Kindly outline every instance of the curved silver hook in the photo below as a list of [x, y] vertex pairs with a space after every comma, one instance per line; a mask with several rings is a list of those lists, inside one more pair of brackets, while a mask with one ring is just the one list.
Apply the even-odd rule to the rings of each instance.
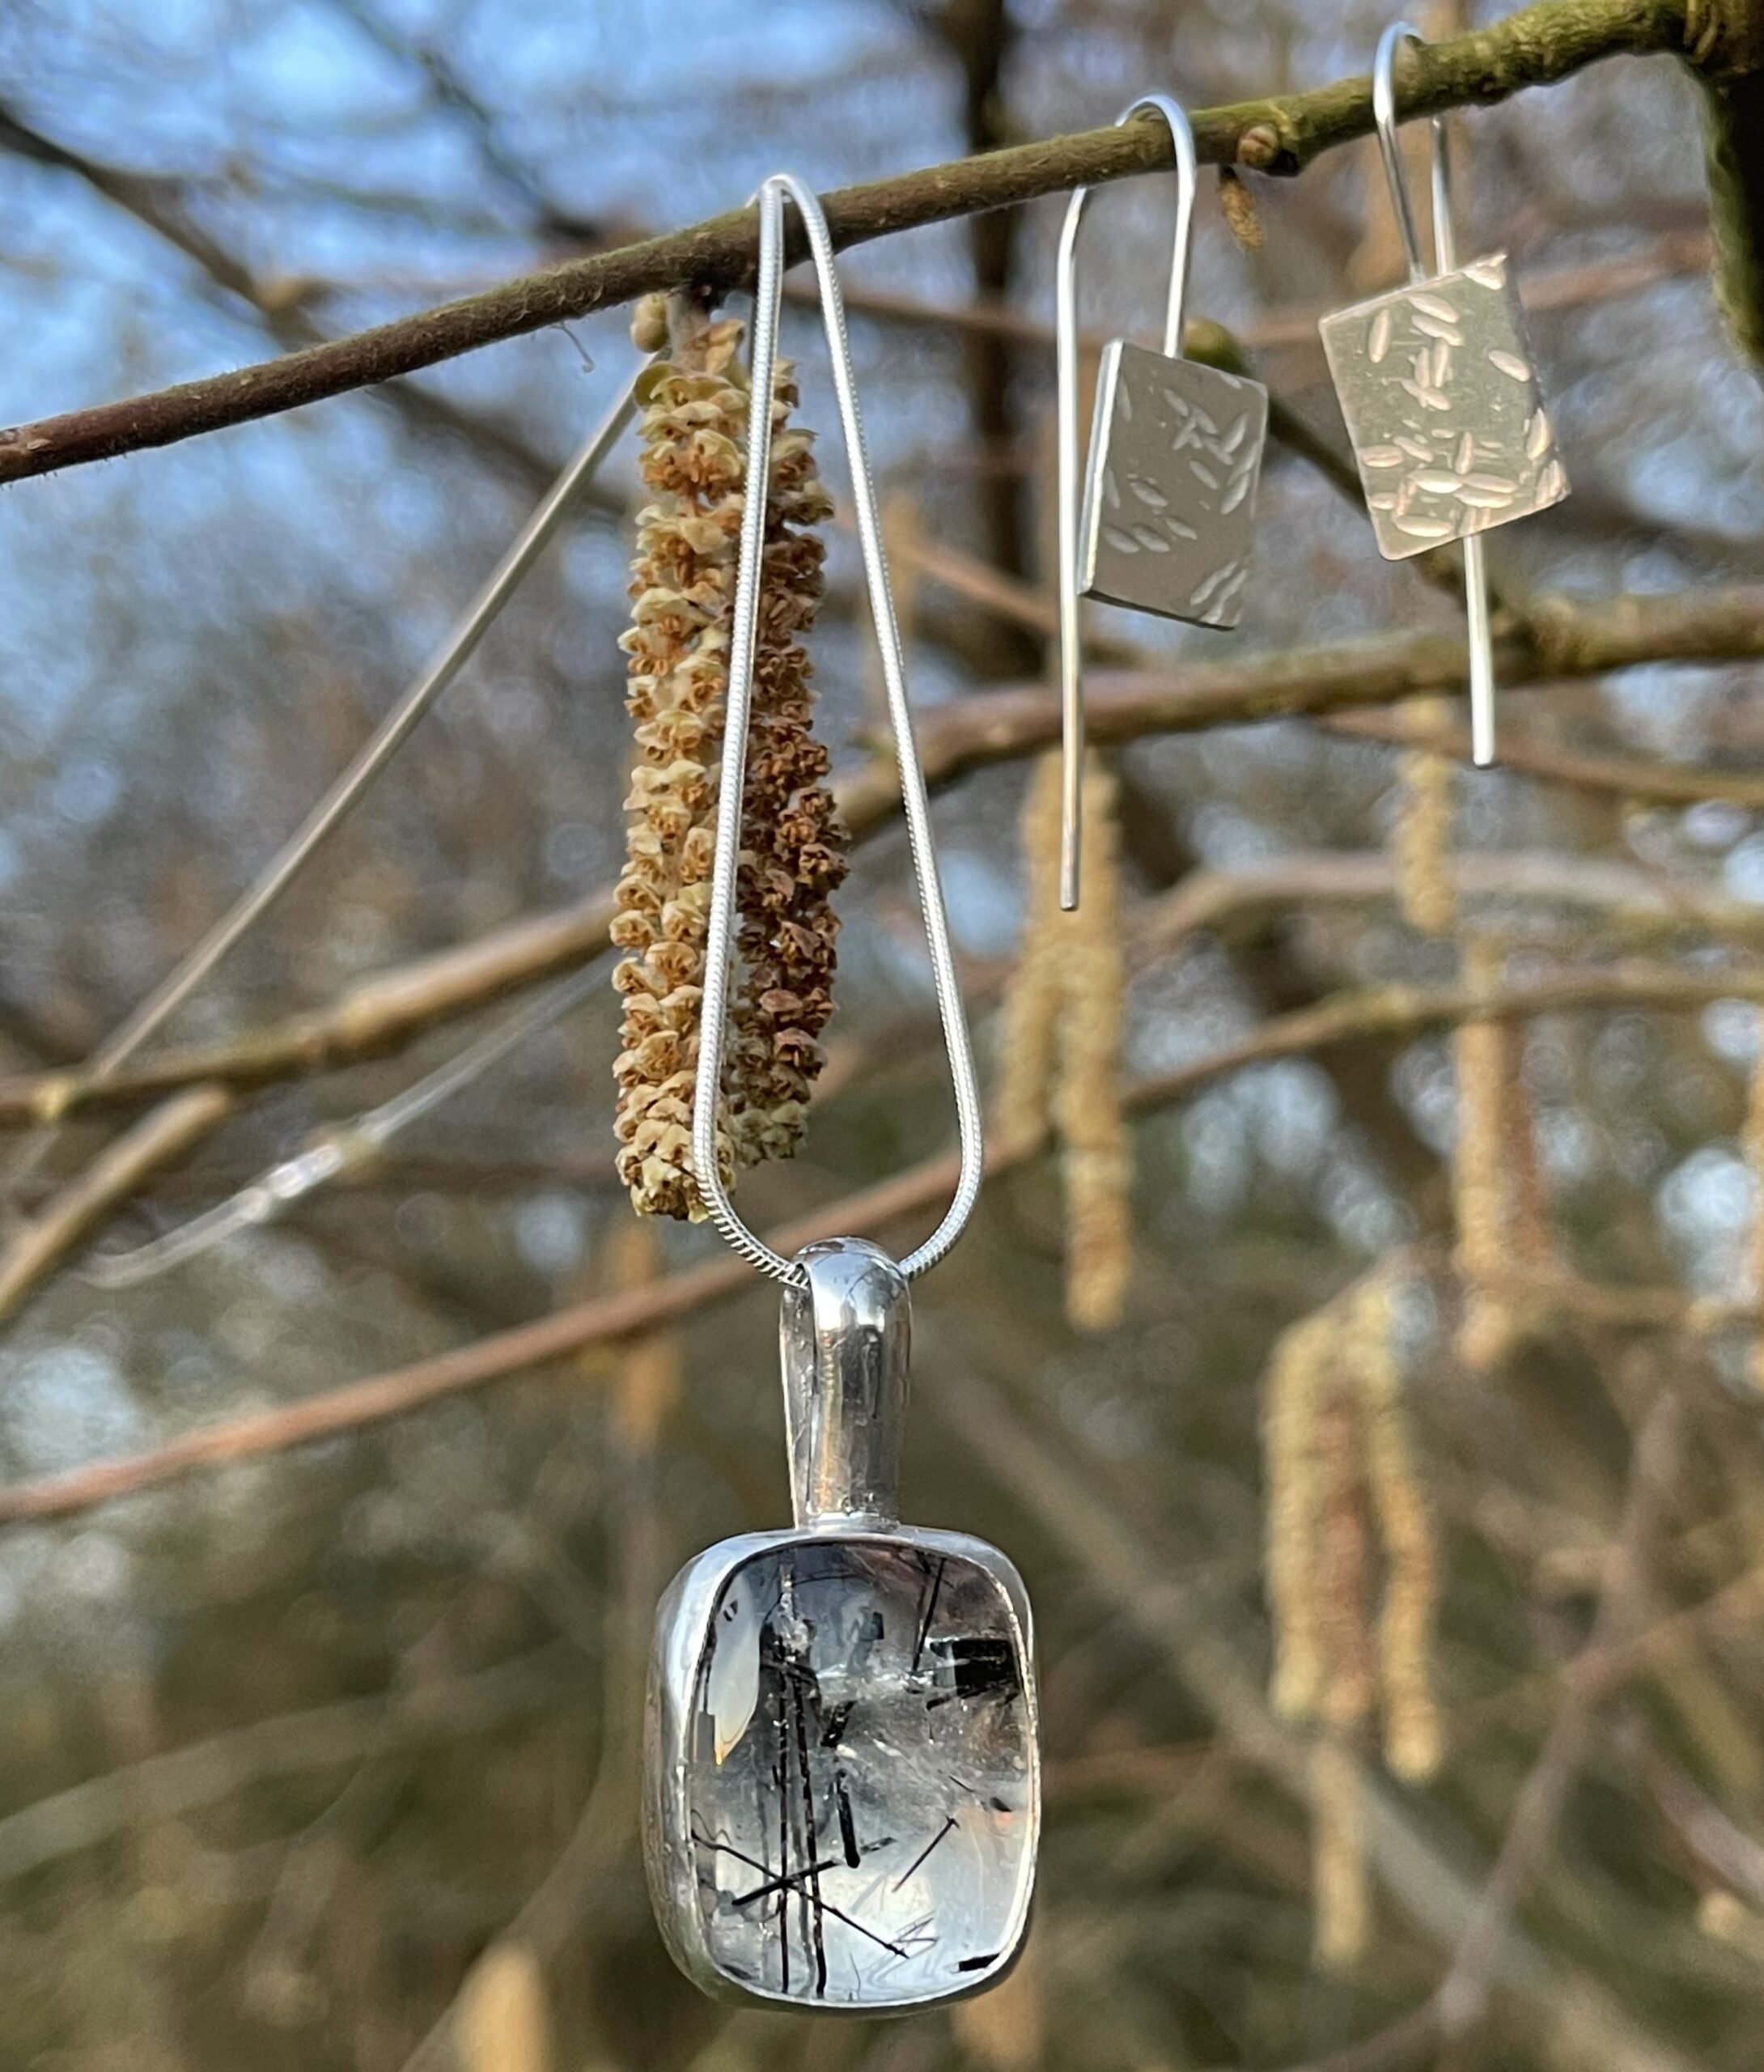
[[[1417, 283], [1428, 278], [1400, 150], [1394, 74], [1396, 53], [1405, 40], [1424, 45], [1426, 40], [1411, 24], [1399, 20], [1386, 28], [1378, 42], [1373, 70], [1373, 108], [1380, 148], [1410, 280]], [[1461, 540], [1465, 566], [1473, 763], [1483, 768], [1493, 763], [1495, 754], [1493, 642], [1484, 541], [1473, 532]], [[1431, 145], [1430, 180], [1435, 272], [1449, 273], [1457, 265], [1452, 217], [1449, 155], [1444, 120], [1436, 115], [1431, 119]]]
[[[1063, 911], [1078, 906], [1084, 740], [1077, 568], [1079, 550], [1079, 335], [1076, 291], [1076, 242], [1090, 189], [1080, 187], [1070, 197], [1058, 247], [1056, 295], [1058, 558], [1059, 668], [1062, 743], [1061, 827], [1060, 904]], [[1198, 172], [1192, 132], [1184, 110], [1172, 96], [1154, 93], [1138, 99], [1116, 119], [1119, 127], [1148, 108], [1162, 116], [1170, 130], [1176, 161], [1177, 206], [1162, 349], [1166, 356], [1180, 356]]]
[[772, 405], [781, 308], [786, 194], [794, 202], [804, 223], [816, 278], [852, 490], [854, 514], [900, 772], [903, 805], [957, 1113], [960, 1166], [954, 1197], [935, 1231], [900, 1264], [901, 1275], [912, 1280], [943, 1258], [965, 1226], [982, 1182], [984, 1149], [980, 1100], [933, 844], [924, 777], [915, 742], [900, 640], [855, 388], [847, 327], [830, 236], [816, 195], [793, 175], [772, 175], [758, 189], [759, 254], [753, 304], [745, 500], [734, 604], [693, 1114], [693, 1155], [700, 1192], [715, 1226], [731, 1246], [763, 1272], [795, 1286], [804, 1284], [804, 1268], [775, 1251], [748, 1228], [731, 1204], [717, 1158], [717, 1122], [728, 1014], [729, 965], [735, 934], [746, 745], [752, 699], [773, 426]]
[[[1427, 277], [1399, 144], [1393, 66], [1397, 51], [1405, 40], [1424, 45], [1426, 39], [1409, 23], [1399, 21], [1387, 26], [1378, 43], [1373, 70], [1373, 108], [1380, 149], [1411, 282], [1420, 282]], [[1431, 117], [1431, 206], [1436, 271], [1450, 271], [1456, 263], [1452, 223], [1449, 161], [1444, 119]]]

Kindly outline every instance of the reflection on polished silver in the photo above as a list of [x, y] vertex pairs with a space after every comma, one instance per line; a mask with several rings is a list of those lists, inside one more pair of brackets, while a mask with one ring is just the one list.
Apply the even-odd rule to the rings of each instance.
[[1431, 193], [1435, 270], [1427, 272], [1397, 142], [1394, 57], [1403, 40], [1423, 40], [1408, 23], [1397, 22], [1383, 33], [1374, 66], [1374, 107], [1380, 148], [1410, 276], [1408, 285], [1324, 318], [1321, 333], [1363, 481], [1378, 548], [1387, 558], [1406, 558], [1452, 539], [1461, 541], [1465, 561], [1473, 761], [1485, 766], [1495, 760], [1494, 657], [1482, 532], [1560, 501], [1569, 490], [1524, 335], [1521, 311], [1505, 254], [1497, 253], [1457, 265], [1452, 231], [1449, 161], [1442, 119], [1432, 117]]
[[794, 1517], [799, 1528], [831, 1518], [893, 1522], [899, 1515], [900, 1451], [906, 1403], [910, 1342], [910, 1300], [901, 1269], [880, 1248], [862, 1239], [817, 1242], [797, 1256], [805, 1278], [787, 1286], [782, 1301], [780, 1341]]
[[903, 805], [957, 1114], [961, 1161], [954, 1198], [936, 1230], [901, 1263], [909, 1280], [943, 1258], [968, 1221], [983, 1174], [983, 1136], [978, 1090], [954, 963], [905, 679], [905, 669], [856, 394], [846, 325], [830, 236], [816, 197], [792, 175], [774, 175], [758, 190], [759, 250], [752, 326], [752, 399], [748, 431], [747, 486], [734, 605], [694, 1104], [693, 1151], [695, 1174], [708, 1212], [727, 1243], [763, 1272], [788, 1282], [799, 1270], [748, 1229], [731, 1202], [717, 1156], [718, 1119], [736, 919], [746, 745], [751, 706], [772, 435], [771, 403], [780, 321], [785, 197], [792, 198], [804, 223], [815, 270], [852, 488], [855, 520], [897, 758]]
[[844, 1238], [809, 1247], [784, 1295], [782, 1335], [796, 1530], [745, 1535], [700, 1555], [677, 1577], [659, 1607], [646, 1736], [645, 1855], [656, 1909], [669, 1949], [696, 1983], [725, 1999], [864, 2015], [905, 2011], [981, 1990], [1004, 1976], [1022, 1945], [1033, 1887], [1041, 1807], [1030, 1611], [1020, 1577], [1003, 1554], [969, 1535], [897, 1525], [896, 1496], [910, 1339], [910, 1299], [902, 1272], [873, 1244]]
[[1083, 596], [1223, 630], [1237, 625], [1251, 563], [1256, 493], [1266, 431], [1267, 393], [1260, 384], [1181, 357], [1197, 175], [1193, 138], [1184, 112], [1172, 97], [1156, 93], [1136, 100], [1117, 120], [1122, 125], [1147, 109], [1161, 116], [1171, 130], [1177, 176], [1177, 214], [1161, 351], [1113, 339], [1101, 356], [1081, 515], [1079, 486], [1079, 350], [1075, 247], [1089, 190], [1075, 189], [1067, 206], [1058, 252], [1056, 306], [1059, 647], [1062, 741], [1060, 905], [1071, 911], [1079, 901], [1083, 737], [1079, 601]]

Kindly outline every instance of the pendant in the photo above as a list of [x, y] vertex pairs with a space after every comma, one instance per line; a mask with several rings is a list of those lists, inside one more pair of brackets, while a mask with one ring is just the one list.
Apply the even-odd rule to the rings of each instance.
[[1521, 309], [1503, 253], [1411, 282], [1321, 319], [1321, 338], [1361, 476], [1377, 546], [1385, 558], [1404, 558], [1528, 516], [1560, 501], [1569, 491], [1524, 332]]
[[646, 1737], [645, 1856], [656, 1915], [676, 1962], [702, 1989], [722, 1998], [820, 2012], [901, 2013], [974, 1993], [1001, 1979], [1018, 1955], [1027, 1927], [1039, 1827], [1040, 1791], [1030, 1610], [1020, 1576], [1003, 1553], [975, 1537], [897, 1523], [898, 1470], [910, 1341], [908, 1286], [895, 1262], [865, 1240], [839, 1238], [811, 1246], [798, 1259], [805, 1280], [786, 1289], [780, 1335], [795, 1528], [736, 1537], [696, 1557], [677, 1577], [659, 1608]]

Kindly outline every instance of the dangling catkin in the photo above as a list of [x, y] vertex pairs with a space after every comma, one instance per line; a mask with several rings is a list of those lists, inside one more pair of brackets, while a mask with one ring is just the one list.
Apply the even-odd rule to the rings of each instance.
[[1060, 758], [1042, 757], [1032, 774], [1021, 822], [1025, 878], [1025, 919], [1021, 952], [1003, 1009], [996, 1129], [1004, 1142], [1018, 1148], [1038, 1144], [1052, 1123], [1060, 1140], [1066, 1222], [1066, 1310], [1077, 1329], [1105, 1330], [1119, 1320], [1131, 1267], [1131, 1143], [1120, 1105], [1119, 1068], [1126, 971], [1122, 948], [1115, 781], [1100, 761], [1088, 759], [1083, 777], [1083, 910], [1067, 915], [1058, 906]]
[[1440, 1758], [1443, 1732], [1433, 1683], [1433, 1653], [1437, 1610], [1438, 1565], [1432, 1518], [1417, 1474], [1394, 1336], [1395, 1287], [1390, 1276], [1380, 1273], [1363, 1284], [1355, 1300], [1352, 1322], [1352, 1367], [1360, 1408], [1366, 1479], [1376, 1513], [1384, 1561], [1384, 1591], [1377, 1629], [1378, 1674], [1382, 1701], [1385, 1762], [1405, 1781], [1420, 1781], [1434, 1773]]
[[[1457, 771], [1450, 758], [1430, 749], [1406, 749], [1398, 759], [1398, 805], [1392, 835], [1392, 857], [1399, 906], [1406, 922], [1420, 932], [1440, 935], [1450, 932], [1455, 918], [1456, 903], [1450, 863]], [[1444, 699], [1428, 698], [1410, 700], [1407, 707], [1430, 725], [1443, 723], [1449, 715]]]
[[1284, 1718], [1302, 1720], [1316, 1717], [1325, 1679], [1313, 1536], [1321, 1475], [1317, 1446], [1317, 1404], [1334, 1341], [1334, 1321], [1327, 1307], [1297, 1321], [1276, 1341], [1268, 1370], [1264, 1426], [1267, 1582], [1274, 1634], [1273, 1707]]
[[[1438, 1569], [1431, 1521], [1414, 1463], [1395, 1337], [1396, 1266], [1388, 1261], [1282, 1334], [1269, 1363], [1264, 1429], [1268, 1590], [1273, 1627], [1272, 1705], [1283, 1717], [1317, 1724], [1312, 1815], [1317, 1960], [1330, 1968], [1351, 1964], [1363, 1948], [1370, 1916], [1364, 1868], [1359, 1857], [1360, 1804], [1356, 1754], [1377, 1696], [1382, 1700], [1386, 1758], [1394, 1773], [1413, 1780], [1431, 1774], [1439, 1760], [1441, 1733], [1431, 1675]], [[1383, 1603], [1376, 1628], [1370, 1619], [1375, 1539], [1383, 1570]]]
[[1054, 1120], [1060, 1137], [1066, 1216], [1066, 1311], [1079, 1330], [1105, 1331], [1121, 1319], [1132, 1262], [1130, 1139], [1121, 1104], [1120, 1068], [1126, 971], [1122, 944], [1116, 782], [1106, 766], [1088, 758], [1083, 781], [1082, 911], [1058, 916], [1064, 1000], [1059, 1028], [1058, 1076], [1052, 1099]]
[[1313, 1442], [1317, 1467], [1312, 1541], [1317, 1571], [1317, 1613], [1322, 1679], [1317, 1712], [1325, 1726], [1347, 1733], [1360, 1728], [1370, 1713], [1376, 1687], [1375, 1642], [1369, 1614], [1372, 1556], [1358, 1407], [1347, 1369], [1341, 1319], [1338, 1314], [1336, 1340], [1312, 1407]]
[[542, 1973], [530, 1948], [519, 1942], [494, 1943], [477, 1960], [464, 1985], [453, 2024], [454, 2053], [462, 2072], [551, 2072], [553, 2053], [549, 2017]]
[[[691, 1166], [690, 1139], [720, 740], [741, 517], [748, 380], [736, 355], [741, 327], [678, 296], [666, 305], [669, 356], [641, 377], [642, 475], [654, 497], [640, 515], [632, 584], [634, 623], [624, 636], [638, 758], [629, 797], [627, 861], [611, 938], [626, 953], [614, 976], [625, 1001], [624, 1047], [617, 1061], [619, 1171], [640, 1212], [696, 1217], [703, 1212]], [[787, 424], [796, 393], [789, 363], [779, 363], [744, 828], [740, 947], [746, 970], [734, 1000], [719, 1147], [723, 1169], [795, 1149], [828, 1012], [836, 926], [826, 900], [845, 869], [821, 749], [808, 735], [810, 667], [799, 636], [812, 622], [822, 588], [822, 546], [811, 531], [831, 510], [813, 468], [811, 435]], [[642, 305], [633, 332], [642, 345], [662, 342], [656, 308]]]

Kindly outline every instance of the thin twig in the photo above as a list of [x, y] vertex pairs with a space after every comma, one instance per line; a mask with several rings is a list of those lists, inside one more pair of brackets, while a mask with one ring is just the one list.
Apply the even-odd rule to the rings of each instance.
[[[1716, 798], [1752, 811], [1764, 810], [1764, 775], [1723, 769], [1671, 764], [1656, 760], [1585, 754], [1503, 729], [1499, 765], [1571, 788], [1644, 804], [1685, 805]], [[1467, 730], [1435, 724], [1412, 707], [1399, 707], [1388, 713], [1342, 713], [1325, 716], [1318, 723], [1328, 731], [1346, 737], [1430, 749], [1469, 764], [1472, 748]]]
[[[587, 1346], [619, 1340], [723, 1299], [748, 1284], [749, 1270], [735, 1256], [717, 1256], [661, 1281], [577, 1305], [430, 1359], [285, 1405], [197, 1428], [154, 1448], [0, 1489], [0, 1524], [66, 1515], [172, 1479], [196, 1467], [269, 1454], [388, 1419], [465, 1389], [544, 1365]], [[1130, 1114], [1151, 1113], [1242, 1067], [1315, 1051], [1368, 1035], [1410, 1035], [1465, 1020], [1516, 1020], [1545, 1013], [1613, 1005], [1696, 1008], [1723, 996], [1764, 999], [1764, 968], [1712, 974], [1635, 962], [1567, 974], [1514, 988], [1386, 987], [1346, 993], [1264, 1022], [1238, 1042], [1127, 1086], [1122, 1104]], [[768, 1241], [788, 1257], [817, 1237], [870, 1233], [924, 1211], [953, 1184], [956, 1158], [943, 1153], [771, 1233]], [[1024, 1148], [996, 1144], [989, 1149], [989, 1171], [997, 1173], [1029, 1155]]]
[[554, 1641], [534, 1652], [477, 1673], [418, 1684], [403, 1692], [350, 1699], [264, 1719], [99, 1776], [0, 1817], [0, 1879], [19, 1877], [72, 1853], [101, 1844], [144, 1817], [163, 1819], [194, 1811], [231, 1796], [249, 1783], [348, 1765], [390, 1738], [404, 1746], [483, 1732], [556, 1698], [559, 1663], [575, 1650]]
[[[244, 1088], [324, 1071], [401, 1049], [419, 1033], [581, 962], [606, 946], [612, 896], [602, 892], [561, 911], [518, 922], [464, 946], [368, 978], [330, 1007], [271, 1025], [217, 1047], [172, 1051], [102, 1083], [78, 1069], [0, 1078], [0, 1124], [41, 1122], [78, 1110], [131, 1105], [184, 1085], [210, 1081]], [[1461, 688], [1465, 679], [1463, 642], [1446, 634], [1399, 635], [1154, 672], [1096, 673], [1088, 689], [1091, 738], [1103, 744], [1392, 702], [1421, 691]], [[1764, 656], [1764, 588], [1746, 587], [1589, 604], [1542, 597], [1499, 647], [1502, 682], [1510, 686], [1576, 678], [1657, 660], [1725, 661]], [[930, 781], [942, 787], [978, 768], [1028, 756], [1058, 737], [1058, 701], [1040, 686], [1018, 686], [955, 700], [918, 715], [920, 754]], [[892, 755], [879, 752], [845, 775], [836, 788], [842, 814], [854, 835], [868, 834], [899, 811], [898, 780]], [[1654, 765], [1635, 764], [1625, 780], [1642, 796]], [[1723, 796], [1724, 773], [1711, 772], [1698, 796]]]
[[[469, 297], [275, 360], [120, 401], [95, 405], [0, 432], [0, 482], [164, 444], [312, 403], [660, 290], [693, 283], [727, 290], [744, 283], [754, 263], [755, 227], [752, 210], [741, 208], [681, 231], [566, 262]], [[1410, 53], [1402, 66], [1401, 111], [1406, 116], [1500, 101], [1522, 88], [1556, 83], [1595, 61], [1616, 54], [1686, 53], [1686, 0], [1546, 0], [1478, 32]], [[833, 193], [825, 198], [829, 227], [839, 247], [1047, 195], [1168, 168], [1172, 150], [1164, 125], [1140, 121], [1012, 147]], [[1198, 112], [1191, 117], [1199, 160], [1293, 175], [1320, 153], [1372, 131], [1370, 83], [1361, 75], [1303, 93]]]
[[[1443, 2028], [1452, 2037], [1462, 2036], [1481, 2020], [1501, 1968], [1501, 1952], [1516, 1907], [1552, 1847], [1558, 1824], [1588, 1748], [1597, 1704], [1610, 1687], [1607, 1677], [1571, 1678], [1558, 1714], [1514, 1802], [1503, 1842], [1435, 1999]], [[1655, 1398], [1636, 1438], [1623, 1515], [1594, 1619], [1588, 1653], [1608, 1649], [1634, 1629], [1646, 1599], [1647, 1557], [1671, 1498], [1684, 1416], [1684, 1399], [1679, 1390], [1668, 1386]]]
[[238, 1107], [238, 1096], [220, 1085], [197, 1084], [150, 1111], [104, 1149], [87, 1167], [17, 1231], [0, 1251], [0, 1318], [7, 1317], [112, 1211], [137, 1193], [147, 1178], [176, 1161], [220, 1126]]

